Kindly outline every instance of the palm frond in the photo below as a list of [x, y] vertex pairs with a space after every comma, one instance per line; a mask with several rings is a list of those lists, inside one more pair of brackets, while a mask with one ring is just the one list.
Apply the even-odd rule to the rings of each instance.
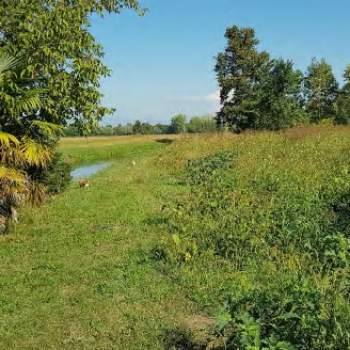
[[63, 130], [63, 127], [57, 124], [52, 123], [44, 121], [37, 120], [33, 120], [35, 121], [32, 121], [30, 128], [36, 128], [40, 130], [43, 133], [48, 136], [50, 136], [54, 134], [58, 134], [59, 132]]
[[45, 200], [46, 194], [46, 187], [40, 183], [34, 182], [33, 181], [29, 183], [28, 190], [28, 201], [30, 202], [32, 206], [40, 206], [43, 202]]
[[14, 109], [16, 113], [30, 112], [34, 110], [36, 110], [40, 108], [42, 104], [41, 97], [42, 90], [33, 89], [25, 92], [20, 96], [15, 97], [14, 100]]
[[0, 131], [0, 147], [10, 147], [11, 145], [15, 145], [15, 146], [19, 144], [19, 140], [13, 135], [2, 131]]
[[[46, 167], [52, 156], [52, 149], [45, 144], [34, 140], [33, 138], [43, 139], [43, 134], [49, 136], [57, 133], [61, 128], [57, 125], [37, 120], [35, 120], [30, 125], [28, 129], [21, 133], [19, 138], [0, 129], [0, 198], [1, 208], [4, 212], [7, 220], [13, 215], [13, 211], [21, 205], [25, 200], [29, 200], [33, 205], [37, 205], [41, 203], [45, 196], [45, 186], [36, 183], [27, 175], [26, 170], [31, 167], [42, 168]], [[42, 100], [47, 90], [36, 88], [30, 89], [28, 83], [27, 87], [22, 84], [17, 84], [18, 77], [25, 78], [25, 71], [20, 72], [21, 68], [20, 66], [21, 60], [10, 55], [0, 50], [0, 97], [1, 113], [25, 125], [21, 119], [38, 111], [43, 105]], [[32, 138], [28, 136], [32, 134], [37, 136]], [[33, 127], [33, 133], [30, 132]]]
[[10, 55], [4, 52], [0, 51], [0, 100], [3, 110], [12, 115], [17, 115], [34, 111], [39, 109], [42, 105], [42, 96], [47, 90], [39, 88], [27, 89], [21, 89], [15, 85], [11, 78], [7, 76], [6, 72], [11, 71], [18, 67], [21, 62], [21, 60]]
[[42, 96], [41, 98], [42, 89], [38, 90], [34, 89], [22, 92], [20, 92], [14, 96], [4, 92], [0, 90], [0, 101], [3, 110], [7, 113], [11, 115], [17, 116], [22, 113], [26, 113], [34, 111], [39, 109], [42, 105]]
[[24, 173], [16, 169], [10, 168], [5, 167], [0, 165], [0, 187], [2, 187], [6, 184], [7, 185], [24, 185], [26, 181], [26, 177], [25, 177]]
[[26, 163], [30, 165], [44, 168], [51, 159], [52, 155], [51, 149], [47, 146], [43, 144], [37, 142], [31, 139], [26, 137], [22, 141], [20, 148], [21, 150], [22, 156]]
[[7, 71], [8, 71], [17, 67], [20, 61], [21, 60], [17, 58], [12, 56], [7, 53], [3, 52], [0, 52], [0, 74], [2, 74]]

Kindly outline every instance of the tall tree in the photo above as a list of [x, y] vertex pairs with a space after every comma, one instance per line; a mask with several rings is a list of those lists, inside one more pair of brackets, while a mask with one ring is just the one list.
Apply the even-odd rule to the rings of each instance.
[[[101, 77], [109, 76], [110, 70], [102, 63], [103, 51], [101, 46], [89, 31], [91, 16], [95, 14], [102, 16], [106, 13], [118, 13], [125, 8], [140, 10], [137, 0], [13, 0], [0, 2], [0, 48], [17, 57], [21, 56], [26, 66], [25, 76], [31, 76], [30, 80], [24, 79], [19, 83], [27, 88], [34, 87], [46, 88], [47, 95], [40, 109], [31, 114], [26, 115], [26, 119], [38, 119], [60, 124], [75, 121], [78, 125], [93, 124], [111, 110], [101, 105], [101, 94], [99, 90], [99, 82]], [[1, 126], [8, 128], [13, 127], [13, 121], [5, 115], [1, 115]]]
[[350, 123], [350, 65], [348, 65], [345, 71], [343, 76], [345, 80], [345, 83], [341, 90], [340, 90], [336, 105], [337, 109], [336, 117], [335, 119], [336, 123], [341, 124], [346, 124]]
[[228, 126], [237, 131], [253, 127], [258, 116], [257, 109], [261, 92], [261, 83], [265, 78], [269, 68], [270, 64], [269, 54], [264, 51], [259, 53], [257, 46], [259, 42], [255, 35], [254, 29], [250, 28], [239, 28], [237, 25], [227, 29], [225, 35], [227, 41], [227, 45], [224, 52], [218, 54], [215, 70], [220, 88], [220, 94], [222, 107], [217, 116], [217, 121], [220, 126]]
[[255, 129], [267, 129], [276, 130], [293, 126], [299, 122], [305, 121], [306, 117], [302, 107], [302, 85], [303, 75], [301, 71], [294, 69], [292, 61], [285, 61], [282, 59], [272, 61], [269, 73], [262, 83], [260, 102], [258, 108], [258, 116], [255, 125]]
[[178, 134], [186, 132], [186, 116], [182, 114], [178, 114], [178, 115], [173, 116], [171, 120], [170, 131], [173, 133]]
[[209, 116], [200, 116], [192, 117], [187, 125], [187, 128], [190, 133], [195, 133], [212, 132], [217, 130], [216, 126], [216, 122], [213, 116], [207, 115]]
[[308, 68], [304, 86], [306, 102], [306, 110], [309, 114], [311, 121], [317, 123], [326, 118], [335, 117], [335, 103], [339, 87], [336, 79], [332, 71], [332, 68], [323, 58], [320, 62], [314, 59]]

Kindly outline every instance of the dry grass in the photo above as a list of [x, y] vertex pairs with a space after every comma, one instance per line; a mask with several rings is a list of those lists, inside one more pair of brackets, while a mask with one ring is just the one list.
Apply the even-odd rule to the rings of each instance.
[[239, 134], [234, 134], [229, 132], [225, 133], [189, 134], [177, 137], [176, 142], [163, 153], [158, 159], [158, 163], [167, 168], [176, 172], [182, 167], [187, 160], [194, 159], [207, 156], [214, 153], [232, 148], [233, 144], [240, 144], [242, 149], [244, 149], [244, 144], [248, 144], [261, 143], [265, 148], [270, 142], [278, 137], [282, 140], [296, 140], [313, 138], [318, 136], [323, 137], [349, 134], [350, 139], [350, 128], [346, 126], [340, 126], [336, 127], [330, 126], [304, 126], [285, 130], [278, 132], [268, 132], [250, 131]]
[[182, 137], [181, 135], [132, 135], [128, 136], [106, 136], [84, 137], [66, 137], [61, 139], [60, 144], [60, 148], [63, 149], [74, 147], [81, 148], [86, 148], [91, 147], [92, 144], [95, 147], [102, 147], [114, 145], [129, 144], [141, 143], [150, 142], [161, 140], [174, 140], [178, 139]]

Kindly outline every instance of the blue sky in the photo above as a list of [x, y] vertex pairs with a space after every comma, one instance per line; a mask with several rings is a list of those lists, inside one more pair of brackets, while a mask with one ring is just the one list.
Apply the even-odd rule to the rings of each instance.
[[268, 50], [273, 57], [281, 57], [293, 59], [296, 67], [305, 70], [312, 57], [320, 58], [324, 57], [332, 65], [339, 80], [346, 65], [350, 63], [350, 21], [350, 0], [344, 0], [174, 0], [140, 0], [141, 4], [149, 10], [143, 18], [130, 12], [93, 19], [91, 31], [103, 46], [106, 54], [104, 60], [113, 72], [111, 77], [102, 81], [102, 90], [105, 95], [104, 103], [117, 108], [116, 115], [105, 119], [104, 123], [123, 123], [139, 119], [151, 122], [168, 122], [172, 115], [179, 112], [194, 115], [215, 112], [218, 107], [217, 94], [218, 90], [213, 69], [215, 63], [214, 56], [223, 49], [225, 44], [224, 33], [226, 28], [234, 24], [254, 27], [260, 42], [260, 48]]

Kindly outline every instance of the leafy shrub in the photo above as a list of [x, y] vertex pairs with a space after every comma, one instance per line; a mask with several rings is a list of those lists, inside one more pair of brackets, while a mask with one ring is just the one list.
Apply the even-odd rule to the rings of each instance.
[[[247, 292], [242, 298], [235, 300], [230, 300], [230, 313], [233, 318], [231, 322], [233, 329], [240, 329], [228, 337], [231, 345], [230, 349], [235, 349], [240, 345], [250, 346], [255, 345], [257, 349], [276, 349], [276, 344], [282, 344], [286, 347], [277, 347], [277, 349], [347, 349], [350, 344], [350, 336], [348, 329], [350, 323], [349, 308], [345, 299], [340, 298], [340, 290], [331, 285], [321, 285], [319, 280], [299, 274], [294, 274], [289, 271], [281, 271], [271, 279], [263, 279], [263, 283], [258, 283], [253, 291]], [[254, 342], [247, 342], [244, 334], [249, 326], [248, 322], [256, 326], [254, 334]]]
[[69, 184], [71, 180], [71, 166], [65, 162], [61, 154], [56, 152], [53, 157], [49, 165], [44, 170], [39, 173], [34, 173], [33, 176], [36, 180], [45, 186], [48, 193], [52, 194], [56, 194], [62, 192], [66, 189]]

